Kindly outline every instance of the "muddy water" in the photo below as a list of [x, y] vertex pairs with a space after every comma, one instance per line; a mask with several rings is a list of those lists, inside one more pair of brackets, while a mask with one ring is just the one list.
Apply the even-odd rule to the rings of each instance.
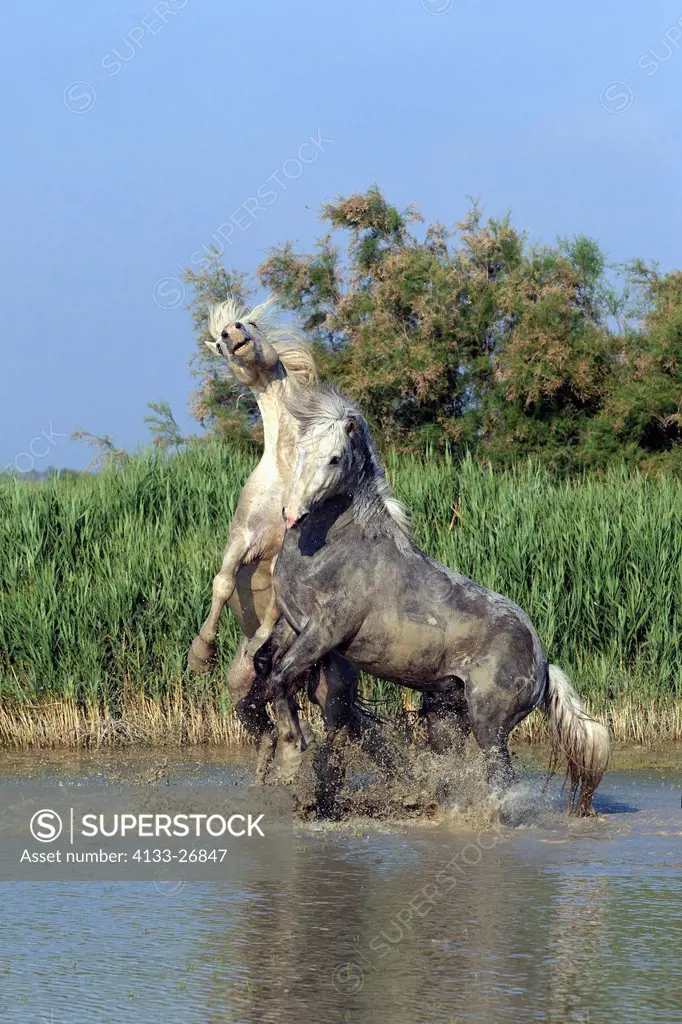
[[[475, 825], [454, 811], [424, 823], [362, 822], [325, 827], [302, 825], [297, 833], [293, 872], [282, 882], [256, 886], [195, 883], [176, 893], [159, 893], [151, 883], [0, 884], [0, 1020], [10, 1022], [170, 1024], [174, 1022], [346, 1022], [394, 1024], [534, 1021], [675, 1024], [682, 1021], [682, 767], [664, 770], [612, 772], [603, 783], [597, 820], [569, 823], [559, 810], [559, 792], [539, 796], [539, 775], [527, 772], [514, 798], [527, 808], [517, 828]], [[25, 779], [82, 783], [149, 771], [153, 763], [120, 754], [106, 758], [1, 758], [0, 782]], [[170, 761], [167, 770], [172, 781], [249, 782], [251, 766], [196, 752]]]

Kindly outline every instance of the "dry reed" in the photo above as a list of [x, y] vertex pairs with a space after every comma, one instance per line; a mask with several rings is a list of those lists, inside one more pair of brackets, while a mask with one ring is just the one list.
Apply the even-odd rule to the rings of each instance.
[[[95, 749], [131, 746], [167, 746], [172, 747], [206, 745], [232, 747], [248, 742], [248, 737], [231, 709], [192, 699], [178, 689], [160, 700], [138, 693], [126, 693], [116, 716], [103, 705], [79, 705], [72, 700], [37, 704], [13, 703], [0, 706], [0, 747], [22, 750], [31, 749]], [[608, 722], [614, 742], [649, 745], [665, 742], [682, 742], [682, 704], [670, 701], [627, 701], [610, 707], [608, 716], [596, 714], [599, 719]], [[511, 737], [514, 744], [547, 744], [550, 739], [549, 725], [543, 715], [537, 711], [523, 721]], [[312, 732], [319, 734], [321, 729], [319, 712], [304, 701], [302, 715]], [[416, 712], [412, 698], [406, 701], [403, 714], [386, 716], [388, 720], [399, 725], [401, 717], [413, 721]]]

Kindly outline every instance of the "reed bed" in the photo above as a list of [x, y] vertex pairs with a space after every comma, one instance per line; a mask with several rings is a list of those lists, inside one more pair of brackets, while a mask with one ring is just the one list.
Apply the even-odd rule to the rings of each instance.
[[[159, 700], [139, 693], [123, 701], [116, 715], [101, 706], [82, 707], [70, 699], [32, 705], [27, 702], [11, 703], [0, 707], [0, 748], [20, 750], [33, 749], [85, 749], [94, 750], [127, 746], [163, 747], [189, 745], [235, 746], [249, 742], [249, 738], [231, 708], [223, 710], [216, 705], [198, 702], [180, 690]], [[614, 742], [649, 746], [682, 741], [682, 703], [653, 701], [641, 703], [629, 701], [612, 707], [607, 714], [600, 713], [587, 701], [588, 711], [608, 722]], [[534, 744], [549, 745], [551, 737], [547, 720], [538, 712], [522, 722], [513, 735], [513, 745]], [[385, 720], [402, 735], [414, 737], [417, 720], [417, 709], [409, 702], [402, 708], [393, 705]], [[303, 701], [302, 718], [310, 734], [320, 737], [323, 731], [318, 711]]]
[[[170, 460], [146, 452], [92, 476], [58, 477], [34, 484], [0, 477], [0, 744], [8, 746], [100, 746], [121, 743], [235, 743], [244, 738], [233, 716], [224, 678], [239, 637], [235, 622], [225, 614], [218, 669], [212, 677], [196, 679], [185, 673], [186, 651], [208, 608], [212, 575], [217, 569], [240, 488], [254, 462], [251, 452], [211, 442], [194, 445]], [[468, 459], [456, 466], [451, 460], [390, 455], [386, 466], [398, 494], [411, 509], [418, 542], [437, 559], [517, 601], [531, 616], [552, 659], [568, 671], [595, 713], [610, 720], [616, 740], [640, 742], [682, 738], [682, 481], [613, 470], [602, 476], [554, 482], [542, 468], [528, 464], [499, 474]], [[408, 713], [416, 707], [416, 695], [379, 681], [363, 680], [363, 693], [383, 715]], [[519, 738], [532, 742], [546, 739], [541, 716], [534, 715], [518, 729]]]

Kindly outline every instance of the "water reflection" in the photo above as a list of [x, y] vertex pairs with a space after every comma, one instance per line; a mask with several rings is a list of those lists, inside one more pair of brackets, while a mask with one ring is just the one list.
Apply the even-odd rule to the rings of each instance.
[[[560, 1022], [640, 1020], [643, 1006], [649, 1022], [682, 1020], [669, 980], [682, 936], [671, 906], [657, 933], [658, 958], [655, 966], [639, 959], [649, 929], [633, 906], [652, 908], [646, 886], [633, 877], [614, 884], [602, 873], [593, 878], [587, 843], [555, 837], [541, 846], [537, 836], [514, 836], [470, 864], [446, 897], [425, 902], [446, 863], [471, 840], [463, 836], [411, 835], [403, 838], [404, 859], [388, 856], [391, 868], [387, 871], [383, 853], [371, 844], [332, 836], [297, 858], [293, 876], [280, 893], [258, 893], [239, 910], [236, 936], [211, 936], [207, 961], [218, 948], [229, 949], [236, 969], [210, 992], [211, 1021], [224, 1020], [224, 1007], [230, 1004], [238, 1019], [295, 1022], [314, 1012], [316, 1020], [366, 1022], [442, 1022], [543, 1020]], [[681, 894], [679, 875], [670, 875], [668, 896]], [[572, 865], [567, 877], [560, 868], [564, 860]], [[419, 865], [412, 863], [414, 847], [420, 850]]]
[[608, 777], [612, 802], [648, 809], [570, 826], [563, 817], [533, 828], [474, 833], [449, 822], [437, 827], [386, 831], [356, 829], [301, 830], [290, 875], [280, 882], [245, 885], [194, 884], [177, 893], [160, 894], [144, 883], [109, 886], [0, 885], [0, 1017], [9, 1022], [47, 1021], [79, 1024], [106, 1021], [158, 1024], [205, 1022], [339, 1022], [407, 1024], [523, 1021], [672, 1024], [682, 1021], [682, 980], [680, 976], [682, 843], [679, 798], [681, 778], [630, 773]]

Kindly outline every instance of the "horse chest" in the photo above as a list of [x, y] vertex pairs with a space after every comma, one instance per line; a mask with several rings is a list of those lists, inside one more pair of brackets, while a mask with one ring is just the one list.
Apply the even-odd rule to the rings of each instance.
[[318, 607], [326, 603], [330, 596], [337, 591], [339, 583], [339, 562], [330, 558], [327, 549], [323, 546], [317, 550], [311, 552], [304, 541], [302, 543], [299, 531], [292, 530], [286, 534], [284, 544], [276, 563], [274, 578], [275, 591], [279, 606], [291, 621], [304, 620]]

